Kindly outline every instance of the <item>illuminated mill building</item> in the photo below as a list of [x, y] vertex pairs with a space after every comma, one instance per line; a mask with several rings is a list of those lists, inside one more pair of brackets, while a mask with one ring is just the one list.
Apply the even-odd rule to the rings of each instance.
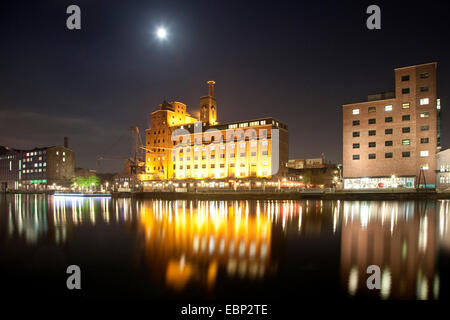
[[217, 102], [214, 96], [214, 81], [208, 81], [209, 90], [208, 95], [200, 98], [200, 120], [188, 114], [186, 104], [179, 102], [163, 102], [156, 111], [152, 113], [150, 128], [146, 130], [146, 144], [145, 173], [140, 175], [140, 180], [199, 179], [258, 178], [269, 178], [283, 176], [286, 172], [286, 164], [288, 160], [288, 129], [286, 125], [272, 118], [266, 118], [222, 124], [217, 123]]

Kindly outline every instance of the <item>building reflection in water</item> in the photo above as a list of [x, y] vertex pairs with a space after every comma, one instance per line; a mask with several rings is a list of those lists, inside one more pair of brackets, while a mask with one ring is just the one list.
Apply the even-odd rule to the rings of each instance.
[[[436, 229], [439, 225], [442, 229], [448, 221], [448, 207], [444, 209], [445, 204], [438, 202], [440, 216], [436, 214], [436, 202], [432, 201], [424, 202], [365, 201], [351, 202], [344, 202], [341, 241], [341, 279], [342, 287], [346, 289], [350, 295], [376, 295], [383, 299], [439, 299], [439, 276], [436, 266], [439, 245], [439, 234]], [[368, 277], [366, 270], [369, 265], [378, 265], [381, 270], [381, 290], [371, 290], [367, 289], [366, 281]], [[448, 228], [441, 232], [441, 237], [448, 234]]]
[[177, 290], [182, 290], [190, 280], [211, 288], [215, 283], [218, 273], [221, 269], [230, 277], [236, 277], [254, 279], [263, 278], [270, 266], [272, 218], [277, 215], [272, 204], [266, 203], [242, 201], [238, 202], [212, 201], [154, 201], [140, 203], [140, 221], [145, 233], [146, 249], [149, 260], [165, 268], [165, 280], [167, 285]]

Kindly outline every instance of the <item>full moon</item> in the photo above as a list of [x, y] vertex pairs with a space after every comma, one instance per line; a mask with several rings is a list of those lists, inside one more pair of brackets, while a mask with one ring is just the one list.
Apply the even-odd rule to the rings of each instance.
[[165, 28], [161, 27], [157, 29], [156, 34], [159, 39], [166, 39], [167, 35], [167, 32]]

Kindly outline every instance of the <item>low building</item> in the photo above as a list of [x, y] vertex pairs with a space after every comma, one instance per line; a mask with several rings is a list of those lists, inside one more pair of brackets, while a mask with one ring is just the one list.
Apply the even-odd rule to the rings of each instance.
[[68, 148], [68, 141], [65, 137], [64, 146], [56, 146], [36, 148], [28, 150], [23, 150], [6, 147], [0, 147], [0, 182], [2, 191], [11, 190], [43, 190], [50, 186], [50, 190], [55, 186], [69, 186], [72, 178], [74, 175], [75, 159], [74, 152]]
[[442, 191], [446, 190], [450, 190], [450, 149], [446, 149], [446, 150], [440, 152], [436, 154], [436, 161], [437, 175], [436, 180], [437, 186], [436, 184], [437, 189]]
[[285, 183], [288, 186], [294, 184], [293, 186], [303, 188], [329, 188], [338, 187], [342, 180], [342, 164], [326, 163], [325, 159], [323, 158], [303, 159], [293, 159], [289, 160], [287, 165], [288, 169], [288, 175], [285, 181], [280, 185], [283, 187]]

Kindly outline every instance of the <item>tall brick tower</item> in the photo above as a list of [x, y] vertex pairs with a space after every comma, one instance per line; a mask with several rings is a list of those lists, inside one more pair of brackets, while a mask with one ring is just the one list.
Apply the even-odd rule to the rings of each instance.
[[209, 87], [209, 91], [207, 96], [204, 96], [200, 98], [200, 118], [201, 122], [204, 122], [209, 124], [210, 125], [215, 125], [217, 122], [217, 103], [215, 98], [214, 97], [214, 89], [215, 81], [211, 81], [213, 80], [207, 82]]

